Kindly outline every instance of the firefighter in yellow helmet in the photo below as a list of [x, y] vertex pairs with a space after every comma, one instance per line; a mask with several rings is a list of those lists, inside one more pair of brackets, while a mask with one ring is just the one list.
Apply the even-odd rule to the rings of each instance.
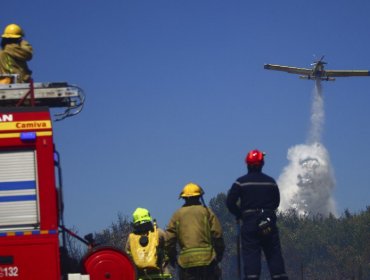
[[[203, 197], [204, 191], [200, 186], [194, 183], [188, 183], [183, 189], [180, 195], [185, 201], [184, 205], [174, 213], [170, 221], [166, 230], [167, 236], [167, 247], [170, 263], [174, 267], [177, 261], [180, 280], [216, 280], [221, 278], [221, 272], [217, 264], [222, 260], [224, 249], [224, 243], [222, 229], [218, 219], [211, 209], [207, 208], [204, 202]], [[177, 244], [179, 248], [179, 253], [176, 252]]]
[[157, 227], [156, 223], [154, 223], [148, 210], [144, 208], [137, 208], [133, 213], [133, 232], [129, 234], [126, 244], [126, 251], [131, 257], [137, 269], [138, 280], [155, 279], [173, 279], [167, 267], [167, 256], [165, 252], [165, 232]]
[[29, 42], [23, 39], [25, 35], [22, 29], [19, 25], [15, 24], [10, 24], [5, 27], [2, 35], [0, 55], [0, 84], [15, 83], [25, 83], [30, 82], [31, 78], [32, 71], [28, 68], [27, 62], [31, 60], [33, 56], [33, 51], [32, 47]]

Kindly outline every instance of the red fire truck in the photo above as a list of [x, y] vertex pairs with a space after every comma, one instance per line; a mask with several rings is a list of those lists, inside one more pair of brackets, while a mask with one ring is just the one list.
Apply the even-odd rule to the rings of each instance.
[[[53, 136], [51, 108], [64, 108], [62, 113], [57, 114], [56, 119], [59, 120], [80, 113], [83, 103], [83, 96], [79, 88], [65, 84], [30, 84], [0, 85], [0, 280], [62, 280], [61, 263], [61, 248], [65, 245], [60, 235], [64, 228], [62, 216], [63, 212], [61, 177], [59, 156], [55, 149]], [[83, 264], [85, 279], [99, 280], [108, 279], [135, 279], [135, 270], [129, 258], [118, 249], [106, 247], [95, 247], [84, 258]], [[75, 274], [67, 279], [78, 279]]]

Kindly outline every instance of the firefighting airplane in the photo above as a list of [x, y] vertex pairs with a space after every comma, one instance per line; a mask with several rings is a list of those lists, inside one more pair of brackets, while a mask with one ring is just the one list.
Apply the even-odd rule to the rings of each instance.
[[333, 81], [336, 79], [333, 77], [339, 77], [362, 76], [370, 76], [370, 70], [325, 70], [323, 65], [328, 64], [323, 61], [324, 55], [320, 59], [311, 64], [312, 68], [311, 69], [307, 68], [302, 68], [286, 66], [270, 64], [265, 64], [264, 69], [274, 70], [288, 72], [288, 73], [297, 74], [301, 75], [300, 78], [304, 79], [315, 80], [329, 81]]

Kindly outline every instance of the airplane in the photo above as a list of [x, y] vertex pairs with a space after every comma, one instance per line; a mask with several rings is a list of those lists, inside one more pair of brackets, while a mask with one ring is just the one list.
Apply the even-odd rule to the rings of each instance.
[[312, 68], [311, 69], [307, 68], [302, 68], [286, 66], [270, 64], [265, 64], [263, 69], [282, 71], [294, 74], [299, 74], [301, 79], [316, 80], [329, 81], [333, 81], [336, 79], [333, 77], [339, 77], [362, 76], [370, 76], [370, 70], [324, 70], [324, 66], [328, 62], [323, 61], [324, 55], [320, 59], [311, 64]]

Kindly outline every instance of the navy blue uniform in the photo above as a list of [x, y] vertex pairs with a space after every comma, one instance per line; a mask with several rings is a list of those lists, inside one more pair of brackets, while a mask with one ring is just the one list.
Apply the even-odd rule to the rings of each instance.
[[[229, 191], [227, 197], [227, 206], [230, 212], [238, 219], [242, 219], [243, 223], [241, 232], [242, 236], [242, 250], [244, 267], [245, 279], [259, 279], [261, 271], [261, 248], [266, 258], [272, 279], [288, 279], [285, 273], [284, 262], [282, 257], [278, 230], [276, 224], [276, 216], [275, 211], [278, 207], [280, 202], [280, 195], [278, 187], [274, 179], [260, 171], [250, 170], [247, 174], [237, 179]], [[262, 234], [259, 225], [262, 221], [269, 221], [269, 234]], [[240, 198], [240, 207], [237, 203]]]

